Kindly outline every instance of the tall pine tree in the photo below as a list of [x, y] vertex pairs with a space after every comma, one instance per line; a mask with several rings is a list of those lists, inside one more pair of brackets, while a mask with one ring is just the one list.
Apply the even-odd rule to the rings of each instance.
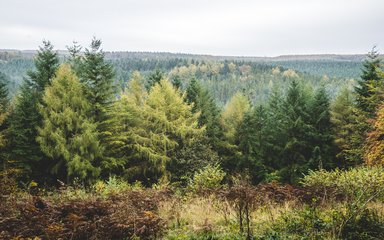
[[14, 146], [10, 150], [10, 154], [12, 159], [17, 161], [21, 168], [25, 170], [25, 174], [32, 178], [39, 179], [47, 178], [47, 173], [45, 157], [41, 151], [39, 145], [36, 141], [37, 133], [37, 127], [42, 125], [42, 117], [38, 110], [38, 104], [40, 104], [45, 87], [49, 86], [52, 79], [59, 65], [59, 59], [57, 54], [53, 49], [53, 45], [48, 41], [43, 41], [43, 45], [40, 47], [35, 60], [35, 71], [28, 71], [28, 77], [23, 83], [20, 89], [20, 92], [16, 98], [15, 106], [10, 118], [10, 145]]
[[41, 128], [38, 128], [38, 135], [37, 139], [43, 152], [52, 159], [50, 165], [52, 172], [60, 178], [70, 179], [77, 177], [83, 180], [88, 180], [96, 178], [100, 174], [100, 169], [95, 166], [95, 160], [101, 153], [96, 126], [91, 119], [88, 118], [88, 112], [91, 106], [84, 94], [84, 90], [77, 77], [68, 65], [63, 65], [57, 70], [57, 75], [53, 80], [51, 86], [47, 87], [43, 96], [43, 104], [38, 108], [43, 117], [43, 124]]

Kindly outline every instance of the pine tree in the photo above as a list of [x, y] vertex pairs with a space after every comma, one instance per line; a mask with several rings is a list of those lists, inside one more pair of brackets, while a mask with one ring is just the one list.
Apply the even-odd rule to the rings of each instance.
[[[162, 139], [163, 144], [160, 146], [165, 157], [168, 158], [176, 148], [181, 148], [185, 145], [188, 145], [203, 135], [204, 127], [198, 127], [198, 120], [199, 114], [192, 113], [192, 106], [186, 103], [183, 96], [180, 91], [176, 89], [164, 78], [160, 83], [153, 86], [149, 94], [147, 101], [148, 110], [146, 111], [153, 113], [150, 119], [149, 131], [154, 133]], [[166, 166], [161, 162], [162, 168]]]
[[344, 88], [339, 93], [331, 105], [331, 120], [333, 127], [333, 132], [335, 144], [338, 148], [336, 156], [339, 162], [338, 165], [345, 167], [355, 166], [361, 163], [362, 158], [360, 148], [360, 146], [364, 139], [360, 134], [361, 130], [366, 128], [365, 118], [363, 116], [355, 106], [354, 101], [354, 97], [350, 89]]
[[9, 104], [9, 98], [8, 83], [9, 83], [7, 78], [6, 75], [1, 72], [0, 73], [0, 112], [4, 113], [5, 112], [7, 111]]
[[[9, 99], [8, 92], [7, 84], [5, 75], [0, 72], [0, 149], [4, 147], [6, 139], [5, 138], [5, 132], [7, 128], [6, 119], [8, 112]], [[2, 154], [0, 152], [0, 161], [4, 161]]]
[[381, 64], [382, 64], [378, 51], [374, 47], [367, 55], [367, 59], [363, 62], [363, 66], [361, 78], [358, 82], [358, 84], [355, 88], [356, 96], [357, 107], [364, 112], [367, 113], [367, 117], [374, 117], [377, 109], [378, 104], [383, 100], [383, 77], [380, 73]]
[[130, 81], [126, 90], [122, 95], [120, 100], [115, 103], [111, 115], [111, 126], [114, 126], [108, 138], [109, 148], [113, 150], [116, 161], [116, 166], [120, 166], [125, 172], [127, 178], [131, 179], [136, 176], [142, 175], [149, 183], [155, 181], [160, 177], [169, 177], [170, 172], [167, 170], [167, 166], [176, 152], [176, 149], [180, 149], [193, 143], [203, 132], [203, 128], [198, 127], [198, 115], [191, 112], [191, 106], [185, 103], [183, 95], [165, 79], [154, 85], [147, 97], [139, 74], [135, 73]]
[[109, 112], [108, 123], [109, 127], [106, 133], [107, 153], [108, 158], [103, 161], [103, 169], [110, 173], [123, 174], [128, 179], [139, 179], [141, 175], [145, 175], [150, 166], [148, 159], [157, 159], [163, 157], [157, 155], [152, 149], [152, 142], [149, 134], [146, 130], [148, 123], [147, 118], [147, 114], [145, 110], [147, 95], [145, 88], [142, 82], [142, 78], [139, 72], [133, 72], [132, 76], [125, 90], [121, 95], [120, 99], [115, 102]]
[[52, 45], [50, 41], [43, 41], [43, 46], [40, 46], [37, 56], [35, 60], [35, 65], [36, 71], [28, 71], [28, 81], [36, 91], [40, 93], [44, 92], [45, 87], [50, 84], [51, 80], [55, 75], [55, 73], [59, 65], [59, 59], [57, 53], [53, 50], [54, 46]]
[[265, 164], [269, 162], [270, 152], [271, 136], [268, 120], [268, 115], [264, 106], [260, 105], [246, 114], [242, 123], [237, 132], [238, 148], [241, 153], [240, 160], [237, 167], [241, 174], [245, 172], [250, 176], [253, 183], [257, 184], [265, 178], [266, 170]]
[[156, 68], [155, 71], [154, 71], [149, 75], [148, 80], [146, 86], [147, 91], [151, 91], [150, 90], [155, 84], [159, 84], [161, 80], [165, 79], [164, 78], [164, 75], [162, 71], [158, 68]]
[[235, 138], [236, 132], [238, 128], [242, 122], [246, 113], [250, 110], [250, 103], [248, 99], [241, 92], [237, 92], [229, 101], [226, 105], [222, 113], [221, 123], [223, 127], [225, 137], [230, 143], [235, 144]]
[[52, 81], [51, 86], [47, 87], [43, 96], [43, 104], [38, 108], [43, 117], [43, 124], [41, 128], [38, 128], [38, 135], [37, 139], [43, 152], [51, 158], [52, 164], [52, 172], [60, 177], [64, 176], [68, 179], [76, 177], [85, 180], [93, 179], [99, 175], [100, 170], [95, 165], [95, 160], [101, 153], [96, 126], [88, 117], [88, 112], [90, 108], [90, 104], [85, 97], [82, 86], [76, 76], [68, 65], [62, 65], [58, 70], [56, 76]]
[[45, 156], [41, 151], [39, 145], [36, 141], [37, 133], [37, 127], [42, 125], [42, 117], [38, 110], [38, 104], [40, 104], [45, 87], [49, 86], [52, 78], [54, 77], [59, 64], [59, 59], [57, 53], [53, 49], [53, 45], [48, 41], [43, 41], [43, 46], [41, 46], [34, 61], [36, 70], [28, 72], [28, 77], [23, 83], [20, 89], [20, 93], [16, 98], [14, 109], [10, 116], [10, 137], [9, 141], [11, 146], [10, 153], [12, 159], [18, 162], [20, 168], [24, 169], [26, 175], [29, 175], [34, 178], [47, 178], [46, 170]]
[[314, 165], [312, 168], [320, 166], [327, 169], [331, 168], [335, 166], [333, 159], [335, 147], [333, 144], [334, 142], [332, 132], [332, 127], [330, 109], [330, 102], [329, 97], [324, 88], [325, 87], [320, 87], [315, 93], [314, 97], [310, 105], [311, 121], [314, 131], [312, 138], [311, 145], [314, 147], [313, 152], [315, 156], [311, 156], [314, 163]]
[[103, 132], [106, 128], [103, 122], [106, 121], [106, 113], [113, 102], [115, 98], [115, 90], [113, 81], [114, 73], [112, 65], [106, 62], [104, 54], [101, 48], [101, 40], [93, 38], [89, 49], [85, 49], [84, 57], [81, 61], [78, 74], [81, 82], [85, 85], [86, 95], [92, 107], [90, 115], [94, 117], [94, 121], [98, 126], [98, 131]]
[[308, 94], [303, 89], [296, 81], [292, 81], [288, 90], [286, 98], [283, 107], [285, 115], [283, 132], [285, 133], [287, 138], [285, 142], [282, 154], [282, 159], [280, 167], [280, 174], [283, 181], [294, 183], [308, 170], [310, 162], [309, 161], [313, 153], [313, 147], [309, 142], [310, 137], [313, 133], [313, 127], [309, 124], [310, 116], [307, 105], [306, 103], [310, 101]]
[[208, 143], [212, 145], [216, 149], [222, 140], [223, 136], [223, 130], [220, 124], [220, 111], [217, 106], [213, 98], [208, 91], [199, 84], [194, 77], [190, 82], [186, 91], [186, 100], [189, 104], [193, 104], [192, 111], [194, 113], [200, 113], [198, 121], [200, 126], [206, 126], [206, 134], [208, 139]]

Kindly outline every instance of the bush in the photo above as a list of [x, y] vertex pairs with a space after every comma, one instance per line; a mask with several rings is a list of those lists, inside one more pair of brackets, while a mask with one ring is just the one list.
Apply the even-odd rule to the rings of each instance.
[[195, 173], [189, 185], [189, 186], [192, 190], [196, 192], [209, 189], [217, 189], [221, 187], [222, 187], [221, 183], [226, 175], [224, 171], [221, 169], [219, 165], [207, 165], [207, 166], [200, 170], [196, 172]]
[[362, 201], [372, 197], [376, 199], [383, 199], [384, 195], [384, 168], [380, 167], [360, 167], [358, 168], [354, 168], [346, 171], [336, 170], [328, 172], [324, 170], [317, 171], [313, 171], [308, 175], [303, 178], [302, 183], [305, 187], [309, 187], [314, 191], [321, 193], [327, 191], [328, 193], [332, 193], [333, 197], [338, 195], [343, 197], [348, 200], [353, 200], [358, 198]]
[[343, 227], [342, 232], [342, 238], [348, 240], [373, 240], [384, 239], [384, 221], [383, 216], [380, 216], [377, 212], [373, 210], [365, 209], [359, 217], [353, 218]]

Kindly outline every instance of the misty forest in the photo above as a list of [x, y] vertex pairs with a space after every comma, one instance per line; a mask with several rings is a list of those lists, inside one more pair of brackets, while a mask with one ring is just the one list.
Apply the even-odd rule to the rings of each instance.
[[364, 55], [289, 55], [277, 57], [232, 57], [154, 52], [104, 52], [102, 40], [93, 37], [88, 46], [71, 43], [65, 51], [56, 49], [51, 41], [43, 41], [37, 51], [0, 50], [0, 239], [261, 239], [384, 239], [384, 71], [382, 58], [375, 46]]

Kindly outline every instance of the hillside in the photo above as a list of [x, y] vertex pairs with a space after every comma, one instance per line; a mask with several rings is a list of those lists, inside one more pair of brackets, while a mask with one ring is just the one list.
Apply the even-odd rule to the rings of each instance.
[[[133, 71], [137, 70], [146, 76], [156, 69], [160, 70], [171, 78], [178, 77], [182, 80], [182, 83], [185, 87], [192, 78], [196, 78], [212, 91], [218, 102], [223, 104], [237, 91], [245, 91], [248, 96], [255, 101], [264, 101], [275, 84], [280, 81], [280, 87], [284, 89], [284, 83], [294, 76], [304, 82], [312, 82], [316, 87], [320, 84], [325, 84], [331, 95], [335, 94], [340, 87], [345, 85], [352, 86], [359, 77], [363, 55], [290, 55], [274, 57], [242, 57], [199, 55], [175, 53], [129, 52], [105, 52], [105, 58], [114, 66], [116, 76], [115, 80], [117, 85], [123, 87]], [[37, 51], [0, 50], [0, 72], [5, 74], [9, 82], [9, 87], [12, 94], [16, 92], [28, 70], [34, 70], [33, 59]], [[58, 51], [59, 56], [62, 61], [68, 57], [68, 51]], [[288, 72], [284, 73], [288, 68], [296, 71], [289, 76]], [[233, 63], [233, 70], [227, 67]], [[280, 67], [277, 72], [275, 67]]]

